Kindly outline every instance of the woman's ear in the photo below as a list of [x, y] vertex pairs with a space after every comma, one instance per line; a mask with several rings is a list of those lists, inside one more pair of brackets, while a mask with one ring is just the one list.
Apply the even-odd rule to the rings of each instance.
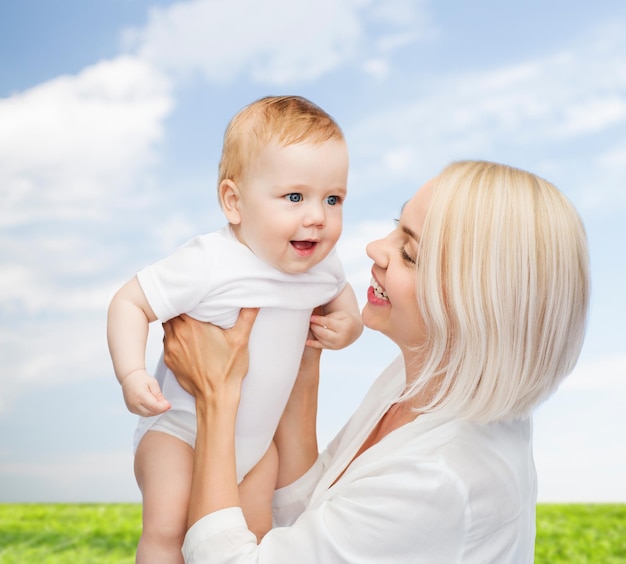
[[229, 179], [225, 179], [219, 184], [218, 192], [219, 200], [224, 213], [229, 223], [235, 225], [239, 224], [241, 221], [240, 208], [240, 192], [235, 182]]

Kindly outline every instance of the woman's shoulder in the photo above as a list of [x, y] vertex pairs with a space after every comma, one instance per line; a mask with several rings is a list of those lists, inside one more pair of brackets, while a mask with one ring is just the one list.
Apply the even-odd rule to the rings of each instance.
[[[424, 420], [418, 424], [419, 416], [410, 434], [402, 441], [399, 437], [396, 463], [413, 468], [416, 484], [428, 478], [437, 486], [437, 497], [447, 493], [447, 499], [458, 501], [449, 505], [449, 512], [462, 511], [468, 552], [476, 549], [478, 554], [487, 541], [502, 556], [517, 542], [523, 553], [525, 545], [531, 546], [534, 534], [535, 507], [537, 491], [536, 474], [532, 456], [531, 421], [527, 419], [481, 425], [461, 420]], [[511, 561], [495, 557], [486, 561]]]
[[[458, 419], [447, 419], [433, 413], [418, 416], [414, 421], [398, 429], [387, 437], [380, 448], [379, 456], [371, 460], [372, 464], [380, 466], [381, 472], [386, 472], [385, 468], [404, 468], [403, 472], [423, 478], [424, 472], [437, 474], [443, 482], [447, 482], [471, 505], [476, 504], [473, 514], [478, 520], [492, 517], [500, 512], [501, 516], [515, 513], [530, 500], [534, 501], [536, 493], [536, 475], [532, 456], [531, 423], [528, 419], [482, 425]], [[497, 500], [497, 507], [489, 507]]]
[[532, 458], [532, 432], [531, 421], [528, 417], [514, 420], [482, 424], [460, 419], [440, 420], [439, 424], [431, 424], [429, 430], [414, 438], [418, 441], [423, 441], [430, 444], [432, 456], [445, 461], [452, 469], [467, 475], [474, 469], [478, 476], [488, 476], [497, 481], [506, 473], [525, 471]]
[[512, 420], [481, 424], [461, 419], [453, 419], [442, 425], [442, 432], [445, 438], [442, 440], [441, 449], [445, 456], [453, 461], [458, 459], [464, 466], [473, 463], [482, 464], [482, 461], [491, 459], [515, 461], [519, 458], [527, 459], [532, 447], [532, 426], [530, 418], [520, 418]]
[[489, 522], [513, 520], [533, 510], [536, 497], [536, 475], [532, 453], [532, 426], [529, 417], [510, 421], [493, 423], [482, 425], [466, 421], [452, 421], [442, 431], [443, 436], [439, 447], [432, 452], [449, 470], [458, 480], [464, 490], [475, 522]]

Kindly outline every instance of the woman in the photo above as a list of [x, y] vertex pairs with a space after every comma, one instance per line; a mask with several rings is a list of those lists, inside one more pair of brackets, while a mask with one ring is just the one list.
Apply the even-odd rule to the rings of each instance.
[[[166, 360], [184, 387], [196, 396], [199, 424], [188, 532], [183, 550], [187, 562], [356, 563], [405, 562], [522, 563], [534, 561], [536, 478], [532, 455], [531, 410], [552, 393], [576, 363], [583, 341], [589, 297], [588, 255], [583, 225], [573, 207], [553, 185], [531, 174], [502, 165], [483, 162], [455, 162], [421, 188], [404, 206], [396, 228], [385, 239], [368, 244], [367, 253], [373, 261], [372, 280], [362, 317], [365, 325], [386, 335], [399, 346], [401, 354], [378, 378], [353, 417], [319, 457], [315, 434], [319, 352], [307, 347], [297, 381], [275, 438], [281, 464], [274, 504], [275, 527], [257, 545], [239, 509], [234, 456], [234, 424], [242, 377], [247, 366], [246, 341], [256, 312], [243, 311], [237, 326], [226, 332], [184, 318], [165, 325]], [[211, 348], [211, 360], [201, 356], [205, 348]]]

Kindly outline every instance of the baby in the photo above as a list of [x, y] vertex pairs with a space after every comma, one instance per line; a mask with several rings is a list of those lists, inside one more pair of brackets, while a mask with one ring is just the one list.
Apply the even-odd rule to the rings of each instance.
[[[182, 389], [160, 358], [154, 377], [145, 370], [145, 351], [149, 323], [158, 320], [163, 322], [182, 313], [227, 328], [233, 325], [241, 307], [261, 307], [250, 340], [250, 368], [243, 384], [236, 429], [237, 471], [242, 509], [250, 527], [260, 539], [271, 526], [271, 502], [279, 463], [272, 439], [291, 390], [305, 345], [339, 350], [357, 340], [363, 329], [354, 292], [347, 282], [334, 248], [342, 229], [342, 206], [347, 193], [348, 149], [341, 129], [325, 111], [301, 96], [264, 97], [241, 110], [227, 126], [219, 168], [218, 197], [229, 225], [218, 231], [196, 237], [168, 257], [142, 270], [116, 293], [109, 307], [107, 335], [113, 365], [129, 410], [141, 416], [135, 435], [135, 474], [143, 497], [143, 529], [137, 552], [137, 562], [182, 563], [181, 546], [185, 534], [196, 428], [194, 399]], [[311, 314], [320, 305], [322, 315]]]

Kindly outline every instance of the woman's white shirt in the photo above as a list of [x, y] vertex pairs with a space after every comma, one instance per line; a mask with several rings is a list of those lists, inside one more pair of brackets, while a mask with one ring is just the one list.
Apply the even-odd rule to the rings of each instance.
[[206, 516], [191, 527], [185, 539], [183, 553], [188, 564], [262, 562], [274, 564], [341, 563], [408, 563], [521, 564], [534, 562], [536, 475], [532, 455], [532, 431], [530, 419], [480, 425], [435, 414], [420, 415], [413, 421], [395, 430], [350, 462], [380, 418], [397, 398], [405, 383], [404, 365], [400, 356], [378, 378], [351, 419], [305, 475], [292, 484], [276, 492], [274, 498], [274, 527], [257, 546], [253, 533], [248, 530], [240, 508], [228, 508]]

